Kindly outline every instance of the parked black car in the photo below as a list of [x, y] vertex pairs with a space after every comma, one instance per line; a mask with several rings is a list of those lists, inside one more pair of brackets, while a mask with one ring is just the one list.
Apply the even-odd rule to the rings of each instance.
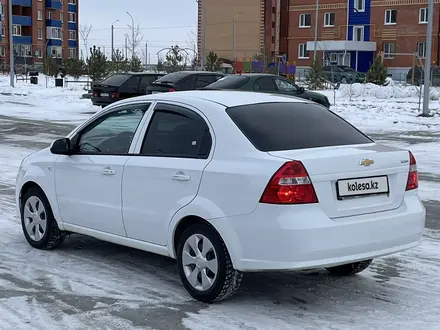
[[147, 94], [191, 90], [193, 90], [204, 87], [216, 81], [224, 76], [223, 74], [218, 72], [196, 71], [180, 71], [165, 75], [147, 87]]
[[273, 93], [297, 97], [311, 100], [324, 106], [330, 109], [330, 103], [328, 99], [325, 95], [315, 92], [305, 90], [303, 87], [298, 86], [289, 80], [281, 76], [271, 74], [249, 73], [244, 74], [235, 74], [226, 76], [206, 87], [205, 89], [218, 90], [236, 90], [260, 92]]
[[[414, 71], [412, 67], [408, 72], [407, 75], [407, 80], [406, 78], [407, 83], [412, 84], [413, 82], [413, 74], [414, 76], [414, 85], [418, 86], [423, 85], [424, 81], [424, 67], [418, 66], [414, 66]], [[432, 67], [431, 65], [431, 82], [432, 86], [440, 86], [440, 66], [437, 66], [433, 65]]]
[[348, 66], [344, 65], [329, 65], [323, 67], [323, 72], [327, 80], [333, 83], [351, 84], [354, 83], [364, 83], [366, 79], [365, 73], [359, 72]]
[[112, 75], [94, 86], [92, 91], [93, 93], [91, 99], [93, 104], [99, 106], [103, 107], [114, 102], [124, 99], [137, 96], [145, 95], [145, 91], [148, 85], [166, 74], [158, 73], [118, 73]]

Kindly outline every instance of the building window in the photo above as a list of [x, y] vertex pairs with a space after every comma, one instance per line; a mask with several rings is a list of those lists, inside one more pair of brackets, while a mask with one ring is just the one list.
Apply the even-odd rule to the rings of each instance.
[[21, 25], [15, 25], [15, 23], [12, 27], [12, 35], [15, 36], [19, 36], [23, 35], [21, 33]]
[[307, 13], [309, 14], [300, 14], [299, 21], [299, 27], [311, 27], [311, 14]]
[[68, 12], [68, 21], [71, 22], [76, 22], [76, 13], [74, 12]]
[[6, 47], [4, 46], [0, 46], [0, 57], [5, 57], [6, 55]]
[[76, 55], [76, 48], [69, 48], [69, 58], [74, 58], [78, 57]]
[[68, 0], [68, 4], [76, 4], [76, 0]]
[[1, 30], [1, 35], [4, 37], [6, 34], [6, 26], [3, 24], [2, 23]]
[[353, 40], [356, 41], [364, 41], [364, 26], [354, 26], [353, 29]]
[[329, 12], [324, 14], [324, 26], [327, 27], [334, 27], [335, 25], [335, 13], [334, 13]]
[[421, 58], [425, 58], [426, 56], [426, 42], [418, 42], [417, 45], [417, 52], [419, 57]]
[[385, 10], [385, 24], [392, 25], [396, 24], [397, 18], [397, 10], [395, 9]]
[[13, 49], [14, 53], [15, 56], [26, 57], [32, 56], [32, 47], [29, 45], [14, 45]]
[[60, 21], [63, 23], [64, 22], [63, 13], [60, 13]]
[[365, 10], [365, 0], [354, 0], [354, 11], [359, 12], [364, 12]]
[[428, 23], [428, 8], [420, 8], [419, 11], [419, 24], [423, 24]]
[[47, 39], [62, 39], [62, 33], [60, 28], [52, 27], [47, 27]]
[[50, 19], [51, 21], [53, 14], [51, 11], [48, 11], [47, 14], [47, 19]]
[[383, 44], [384, 58], [389, 59], [390, 59], [394, 58], [395, 50], [396, 46], [395, 43], [385, 43]]
[[37, 32], [37, 36], [38, 40], [43, 40], [43, 31], [42, 29], [38, 29]]
[[43, 14], [42, 10], [38, 9], [37, 10], [37, 20], [38, 20], [42, 21], [43, 19]]
[[2, 18], [5, 16], [5, 5], [1, 4], [3, 5], [0, 5], [0, 14]]
[[298, 49], [298, 58], [301, 59], [308, 59], [309, 57], [309, 56], [306, 45], [304, 42], [303, 44], [299, 44]]
[[69, 40], [76, 40], [76, 31], [74, 30], [69, 30]]
[[44, 57], [42, 56], [42, 52], [41, 48], [37, 48], [35, 51], [35, 57], [40, 58]]

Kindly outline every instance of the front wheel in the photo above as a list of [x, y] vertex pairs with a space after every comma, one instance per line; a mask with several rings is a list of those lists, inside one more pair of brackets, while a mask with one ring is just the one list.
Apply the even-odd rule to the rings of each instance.
[[354, 275], [363, 271], [368, 268], [371, 264], [373, 260], [374, 259], [369, 259], [363, 261], [346, 264], [338, 266], [326, 268], [329, 272], [339, 276], [349, 276]]
[[223, 300], [233, 295], [238, 289], [242, 280], [242, 274], [233, 268], [232, 262], [224, 242], [216, 231], [208, 225], [200, 223], [187, 227], [180, 239], [177, 252], [177, 260], [178, 268], [182, 283], [191, 296], [197, 300], [207, 303]]

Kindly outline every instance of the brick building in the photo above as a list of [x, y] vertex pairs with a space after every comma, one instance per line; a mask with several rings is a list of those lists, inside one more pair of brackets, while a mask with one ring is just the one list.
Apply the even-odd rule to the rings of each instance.
[[[324, 63], [344, 64], [363, 72], [367, 71], [376, 55], [382, 54], [390, 73], [406, 73], [413, 64], [423, 62], [426, 52], [427, 6], [428, 0], [320, 0], [318, 14], [318, 27], [317, 58], [322, 59]], [[287, 54], [289, 62], [294, 63], [299, 67], [308, 67], [312, 63], [315, 46], [314, 35], [316, 14], [316, 0], [290, 0], [288, 24], [288, 49]], [[434, 24], [433, 33], [433, 64], [439, 64], [439, 41], [438, 43], [440, 12], [439, 0], [435, 0]]]
[[1, 6], [0, 12], [2, 25], [1, 29], [0, 50], [0, 57], [3, 63], [8, 61], [10, 48], [9, 43], [9, 14], [8, 10], [9, 6], [9, 1], [12, 1], [12, 19], [13, 49], [15, 56], [15, 61], [17, 65], [28, 64], [34, 64], [38, 67], [43, 65], [45, 56], [50, 56], [59, 60], [71, 58], [78, 58], [79, 49], [78, 34], [78, 0], [0, 0]]

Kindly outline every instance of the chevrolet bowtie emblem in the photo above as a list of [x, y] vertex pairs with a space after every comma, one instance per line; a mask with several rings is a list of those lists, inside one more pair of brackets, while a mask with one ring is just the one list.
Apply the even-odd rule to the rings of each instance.
[[365, 166], [367, 167], [373, 164], [374, 164], [374, 160], [367, 159], [363, 159], [363, 160], [359, 162], [359, 166]]

